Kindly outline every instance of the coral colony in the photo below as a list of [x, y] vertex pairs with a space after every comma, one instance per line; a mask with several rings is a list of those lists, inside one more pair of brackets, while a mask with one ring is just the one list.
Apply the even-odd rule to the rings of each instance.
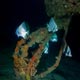
[[[51, 40], [53, 42], [57, 42], [58, 40], [58, 38], [56, 37], [58, 37], [55, 32], [59, 30], [58, 29], [56, 23], [55, 23], [53, 18], [51, 18], [49, 23], [47, 24], [45, 28], [40, 28], [34, 32], [33, 31], [30, 35], [29, 32], [29, 27], [27, 23], [26, 22], [22, 22], [22, 24], [18, 27], [16, 31], [16, 35], [19, 37], [22, 37], [22, 39], [21, 39], [17, 42], [15, 50], [13, 55], [14, 63], [14, 68], [16, 76], [17, 79], [20, 80], [37, 80], [41, 77], [43, 76], [40, 74], [35, 74], [37, 73], [37, 69], [36, 68], [38, 65], [40, 61], [41, 56], [42, 58], [42, 54], [44, 51], [44, 54], [48, 54], [49, 43], [47, 43]], [[48, 70], [42, 73], [42, 74], [46, 74], [45, 75], [51, 72], [57, 68], [60, 62], [63, 50], [63, 46], [61, 46], [59, 53], [53, 66], [48, 69]], [[38, 45], [38, 47], [34, 50], [30, 51], [32, 52], [32, 56], [30, 58], [28, 57], [29, 53], [29, 51], [28, 51], [30, 47], [35, 46], [36, 42]]]

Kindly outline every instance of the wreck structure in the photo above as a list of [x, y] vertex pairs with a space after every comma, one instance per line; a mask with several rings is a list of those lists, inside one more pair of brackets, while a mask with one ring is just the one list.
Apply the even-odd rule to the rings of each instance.
[[[56, 55], [55, 59], [56, 57], [55, 63], [45, 71], [40, 74], [36, 74], [37, 72], [37, 67], [39, 63], [43, 53], [47, 54], [48, 53], [48, 49], [49, 45], [48, 44], [50, 40], [53, 42], [57, 42], [58, 40], [57, 36], [55, 32], [59, 31], [58, 30], [57, 26], [52, 18], [51, 19], [50, 21], [47, 25], [46, 24], [44, 28], [40, 28], [36, 31], [31, 33], [30, 35], [27, 34], [27, 30], [25, 35], [28, 37], [24, 37], [23, 35], [20, 36], [24, 38], [22, 38], [18, 41], [13, 55], [14, 61], [14, 67], [16, 68], [14, 68], [16, 75], [17, 78], [19, 79], [26, 80], [30, 80], [34, 78], [37, 79], [41, 77], [45, 76], [49, 73], [56, 69], [58, 66], [60, 62], [61, 57], [63, 52], [62, 51], [64, 50], [61, 50], [65, 47], [63, 47], [64, 45], [61, 46], [59, 54], [57, 55]], [[32, 56], [30, 58], [28, 57], [30, 48], [34, 49], [31, 51]], [[19, 27], [17, 30], [16, 34], [18, 35], [18, 30], [23, 32], [24, 31], [20, 29], [21, 25], [25, 22], [23, 22]], [[36, 44], [38, 45], [36, 48]], [[21, 27], [24, 28], [24, 27], [25, 26]], [[19, 34], [21, 34], [20, 32]]]
[[80, 15], [80, 0], [44, 0], [46, 12], [49, 17], [54, 17], [54, 19], [58, 26], [58, 28], [64, 28], [66, 32], [65, 33], [66, 35], [68, 31], [68, 27], [70, 22], [71, 17], [76, 13], [79, 13]]
[[[77, 12], [80, 13], [79, 8], [80, 10], [80, 1], [78, 0], [45, 0], [44, 3], [45, 1], [46, 11], [47, 15], [51, 17], [50, 21], [45, 25], [44, 26], [46, 27], [40, 28], [39, 29], [35, 31], [30, 34], [28, 28], [25, 28], [20, 26], [17, 30], [16, 34], [20, 37], [22, 37], [17, 43], [13, 56], [14, 62], [14, 68], [17, 80], [39, 80], [39, 78], [42, 78], [56, 69], [59, 65], [61, 59], [62, 53], [66, 52], [65, 51], [65, 47], [66, 49], [67, 44], [65, 40], [65, 39], [68, 29], [69, 22], [72, 15]], [[48, 67], [46, 71], [42, 72], [39, 74], [37, 74], [38, 70], [37, 68], [40, 62], [40, 60], [43, 55], [43, 53], [48, 53], [49, 43], [48, 45], [49, 41], [55, 42], [59, 41], [58, 40], [56, 33], [58, 31], [62, 29], [64, 29], [65, 32], [64, 33], [63, 37], [61, 37], [60, 47], [59, 48], [56, 57], [55, 55], [55, 60], [52, 66]], [[68, 55], [69, 53], [70, 58], [72, 56], [70, 50], [69, 46], [68, 49], [67, 54], [68, 52], [68, 54], [65, 55]], [[22, 26], [26, 24], [23, 21]], [[23, 30], [21, 29], [24, 28]], [[29, 56], [30, 54], [30, 58]], [[22, 35], [23, 34], [25, 35]]]

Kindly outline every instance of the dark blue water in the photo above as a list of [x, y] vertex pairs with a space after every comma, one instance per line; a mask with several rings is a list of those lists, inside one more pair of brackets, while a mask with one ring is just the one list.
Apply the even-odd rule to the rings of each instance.
[[1, 12], [0, 17], [0, 22], [1, 20], [0, 25], [0, 38], [1, 36], [0, 40], [0, 44], [1, 48], [3, 48], [10, 47], [12, 43], [14, 43], [16, 41], [17, 37], [15, 34], [15, 32], [16, 28], [20, 25], [22, 21], [24, 21], [28, 22], [30, 26], [30, 30], [33, 31], [36, 29], [37, 29], [38, 26], [41, 25], [45, 24], [48, 20], [49, 22], [49, 17], [47, 15], [45, 11], [44, 0], [37, 0], [39, 1], [35, 0], [34, 1], [32, 0], [14, 0], [12, 1], [6, 1], [4, 2], [3, 0], [2, 4], [4, 5], [1, 6], [2, 8], [0, 12]]

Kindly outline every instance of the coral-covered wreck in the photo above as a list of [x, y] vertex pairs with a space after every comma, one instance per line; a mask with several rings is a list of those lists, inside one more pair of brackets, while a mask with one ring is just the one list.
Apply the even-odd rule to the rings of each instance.
[[[55, 63], [45, 71], [39, 74], [35, 74], [37, 73], [37, 67], [40, 61], [41, 56], [42, 58], [42, 54], [44, 51], [46, 46], [50, 39], [53, 41], [58, 41], [55, 39], [58, 39], [54, 36], [53, 36], [58, 29], [57, 30], [57, 26], [55, 26], [52, 30], [52, 28], [51, 26], [51, 30], [50, 30], [51, 22], [47, 25], [46, 26], [48, 27], [40, 28], [34, 32], [32, 32], [29, 36], [24, 39], [25, 38], [22, 38], [18, 41], [13, 55], [14, 63], [14, 68], [16, 76], [17, 79], [20, 80], [30, 80], [35, 79], [35, 80], [37, 79], [38, 80], [38, 78], [46, 76], [46, 75], [56, 69], [58, 66], [59, 65], [62, 54], [63, 44], [62, 45], [60, 49], [59, 53], [56, 58]], [[32, 55], [30, 56], [32, 57], [28, 57], [29, 53], [30, 55], [29, 51], [32, 46], [33, 49], [36, 45], [37, 44], [38, 46], [36, 48], [30, 51]]]

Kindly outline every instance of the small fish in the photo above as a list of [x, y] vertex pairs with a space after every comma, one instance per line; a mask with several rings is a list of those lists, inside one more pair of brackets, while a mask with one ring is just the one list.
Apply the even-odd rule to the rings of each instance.
[[44, 49], [44, 54], [48, 54], [49, 44], [49, 43], [48, 41]]
[[58, 37], [56, 33], [54, 33], [51, 37], [50, 41], [55, 42], [59, 41], [58, 40]]
[[[58, 37], [56, 33], [52, 35], [50, 39], [51, 42], [57, 42], [58, 41]], [[44, 54], [48, 54], [49, 47], [49, 43], [48, 41], [44, 49]]]
[[18, 37], [21, 37], [25, 39], [29, 34], [29, 27], [27, 23], [23, 22], [22, 22], [16, 30], [16, 32], [15, 32]]
[[66, 55], [64, 56], [72, 57], [71, 50], [69, 46], [68, 46], [64, 48], [63, 53]]
[[54, 20], [52, 17], [47, 25], [48, 30], [49, 32], [53, 32], [53, 33], [57, 31], [58, 31], [58, 29], [57, 25]]

